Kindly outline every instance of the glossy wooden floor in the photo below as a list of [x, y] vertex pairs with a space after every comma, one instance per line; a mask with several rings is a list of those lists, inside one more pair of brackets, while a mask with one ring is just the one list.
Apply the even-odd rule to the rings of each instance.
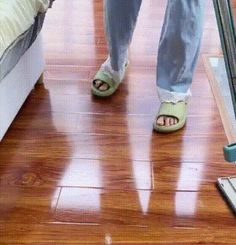
[[45, 245], [86, 244], [170, 244], [174, 245], [213, 244], [236, 244], [235, 218], [214, 185], [218, 176], [236, 175], [236, 168], [223, 160], [222, 148], [227, 142], [216, 104], [211, 91], [202, 60], [202, 54], [220, 54], [221, 50], [213, 8], [208, 0], [205, 28], [200, 59], [196, 71], [192, 87], [193, 96], [190, 102], [188, 123], [183, 130], [167, 136], [158, 134], [152, 132], [152, 121], [159, 104], [155, 89], [155, 67], [157, 46], [166, 0], [144, 0], [130, 52], [131, 64], [124, 83], [113, 97], [105, 100], [93, 98], [90, 94], [90, 81], [98, 67], [105, 58], [107, 53], [102, 24], [102, 0], [57, 0], [47, 16], [43, 31], [45, 44], [46, 68], [44, 85], [39, 85], [33, 90], [0, 146], [0, 244], [16, 245], [23, 244]]

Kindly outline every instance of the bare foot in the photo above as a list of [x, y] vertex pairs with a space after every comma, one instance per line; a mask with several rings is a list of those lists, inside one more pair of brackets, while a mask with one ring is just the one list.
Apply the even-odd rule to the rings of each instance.
[[157, 125], [164, 126], [168, 126], [166, 127], [177, 124], [178, 123], [178, 119], [174, 117], [166, 116], [160, 116], [159, 118], [158, 116], [157, 123], [156, 121]]
[[109, 85], [106, 83], [100, 80], [95, 80], [94, 83], [95, 88], [96, 88], [100, 91], [105, 91], [109, 89]]

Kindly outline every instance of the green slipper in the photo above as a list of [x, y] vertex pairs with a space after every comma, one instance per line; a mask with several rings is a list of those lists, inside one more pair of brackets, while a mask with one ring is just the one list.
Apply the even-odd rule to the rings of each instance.
[[[107, 97], [111, 95], [116, 91], [120, 84], [114, 81], [109, 73], [101, 70], [99, 70], [96, 74], [92, 82], [92, 86], [91, 89], [93, 94], [99, 97]], [[99, 89], [94, 86], [96, 80], [100, 80], [108, 85], [108, 89], [104, 91], [99, 90]]]
[[[113, 94], [118, 88], [121, 82], [118, 83], [114, 81], [110, 73], [107, 72], [100, 69], [96, 74], [92, 82], [92, 88], [91, 86], [92, 94], [97, 96], [100, 97], [107, 97]], [[99, 80], [108, 85], [108, 89], [104, 91], [99, 90], [100, 85], [97, 89], [95, 86], [95, 81], [98, 80]], [[128, 67], [129, 63], [128, 60], [125, 66], [125, 73]]]
[[[176, 103], [164, 102], [162, 103], [158, 112], [155, 118], [155, 120], [153, 124], [153, 129], [158, 132], [165, 133], [169, 133], [174, 132], [180, 129], [185, 125], [187, 116], [187, 103], [183, 101], [180, 101]], [[168, 116], [172, 117], [177, 118], [178, 122], [177, 123], [173, 125], [167, 126], [158, 125], [156, 121], [161, 116]]]

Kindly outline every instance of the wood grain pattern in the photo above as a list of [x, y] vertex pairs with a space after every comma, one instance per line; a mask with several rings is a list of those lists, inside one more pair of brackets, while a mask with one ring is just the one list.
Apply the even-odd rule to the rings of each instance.
[[123, 244], [197, 245], [236, 244], [235, 225], [235, 218], [214, 184], [219, 176], [227, 176], [236, 174], [235, 166], [224, 162], [222, 148], [227, 142], [219, 112], [210, 88], [202, 57], [206, 54], [222, 54], [212, 3], [207, 1], [206, 19], [201, 52], [192, 86], [193, 95], [189, 103], [187, 126], [182, 130], [170, 135], [163, 135], [152, 132], [152, 123], [159, 104], [155, 86], [156, 50], [162, 24], [166, 0], [144, 0], [130, 50], [131, 64], [127, 72], [124, 82], [113, 97], [103, 100], [94, 98], [90, 93], [90, 82], [97, 69], [107, 56], [107, 50], [103, 27], [103, 8], [101, 0], [57, 0], [48, 13], [43, 30], [46, 65], [43, 84], [38, 84], [32, 91], [0, 145], [0, 244], [15, 245], [29, 244], [34, 245]]

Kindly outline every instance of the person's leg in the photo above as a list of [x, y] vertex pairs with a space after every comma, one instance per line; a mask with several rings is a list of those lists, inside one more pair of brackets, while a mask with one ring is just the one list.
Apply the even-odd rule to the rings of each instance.
[[[161, 102], [169, 102], [176, 103], [179, 101], [186, 101], [190, 95], [190, 91], [189, 89], [192, 81], [194, 69], [197, 61], [203, 29], [204, 9], [204, 4], [205, 0], [168, 0], [163, 27], [159, 44], [157, 67], [157, 89]], [[174, 117], [162, 116], [157, 119], [157, 124], [167, 126], [175, 124], [179, 121]]]
[[[103, 64], [101, 68], [110, 74], [115, 82], [119, 83], [123, 79], [125, 71], [125, 66], [128, 61], [128, 48], [131, 41], [134, 29], [136, 24], [137, 18], [142, 0], [104, 0], [104, 18], [105, 22], [106, 36], [109, 47], [109, 56], [105, 63]], [[95, 80], [95, 86], [101, 91], [107, 90], [109, 85], [100, 80]]]

